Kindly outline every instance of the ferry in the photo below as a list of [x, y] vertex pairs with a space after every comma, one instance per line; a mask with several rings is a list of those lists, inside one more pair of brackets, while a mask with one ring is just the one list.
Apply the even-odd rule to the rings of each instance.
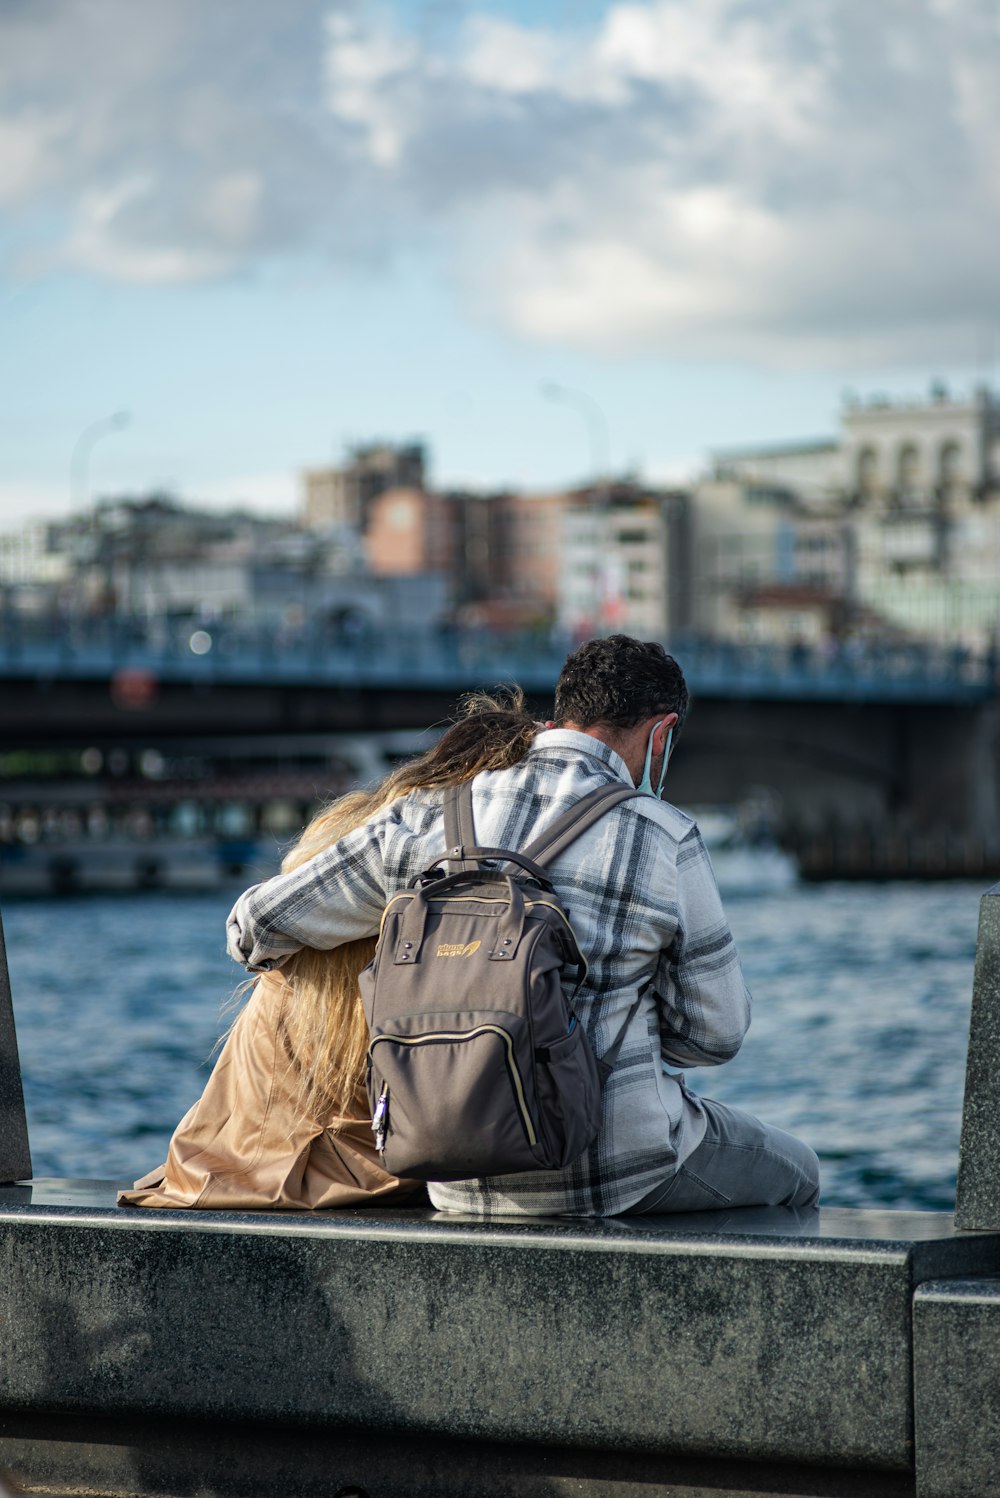
[[[284, 851], [321, 804], [359, 784], [375, 784], [398, 762], [426, 749], [436, 734], [403, 732], [250, 740], [238, 746], [205, 742], [178, 747], [169, 757], [149, 750], [100, 766], [101, 773], [0, 782], [0, 896], [102, 893], [147, 889], [205, 892], [229, 884], [250, 884], [277, 872]], [[724, 897], [779, 891], [794, 885], [799, 875], [795, 860], [779, 848], [767, 830], [769, 819], [755, 802], [742, 806], [689, 808], [698, 820]]]

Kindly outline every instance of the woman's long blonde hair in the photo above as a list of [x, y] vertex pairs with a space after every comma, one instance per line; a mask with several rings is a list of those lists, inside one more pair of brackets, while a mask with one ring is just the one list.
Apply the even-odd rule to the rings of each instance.
[[[304, 947], [284, 964], [282, 974], [292, 987], [291, 1003], [286, 1007], [292, 1045], [302, 1080], [302, 1104], [308, 1114], [321, 1122], [354, 1112], [363, 1086], [368, 1034], [357, 983], [358, 974], [374, 955], [375, 937], [348, 942], [328, 952]], [[523, 760], [540, 725], [528, 714], [521, 689], [513, 689], [504, 697], [475, 693], [463, 700], [463, 714], [430, 750], [393, 770], [379, 786], [347, 793], [318, 813], [283, 859], [282, 872], [293, 871], [366, 822], [383, 807], [414, 790], [458, 784], [485, 770], [507, 769]]]

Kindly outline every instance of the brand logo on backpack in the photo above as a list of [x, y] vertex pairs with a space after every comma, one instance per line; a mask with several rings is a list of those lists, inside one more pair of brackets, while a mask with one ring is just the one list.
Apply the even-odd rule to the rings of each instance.
[[482, 945], [481, 940], [475, 940], [464, 944], [446, 943], [437, 945], [436, 952], [436, 957], [468, 957], [474, 954]]

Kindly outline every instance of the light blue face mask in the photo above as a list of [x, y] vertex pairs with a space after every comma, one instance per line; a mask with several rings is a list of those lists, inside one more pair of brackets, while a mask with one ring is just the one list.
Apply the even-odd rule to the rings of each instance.
[[643, 775], [637, 789], [659, 799], [664, 783], [671, 748], [673, 728], [668, 729], [659, 781], [654, 791], [650, 776], [653, 748], [653, 739], [655, 734], [664, 720], [660, 720], [651, 730], [648, 740]]

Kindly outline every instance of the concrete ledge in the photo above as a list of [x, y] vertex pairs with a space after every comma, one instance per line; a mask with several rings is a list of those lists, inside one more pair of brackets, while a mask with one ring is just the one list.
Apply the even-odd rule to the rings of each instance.
[[828, 1210], [806, 1221], [783, 1209], [639, 1220], [482, 1223], [427, 1212], [383, 1209], [310, 1215], [195, 1213], [117, 1210], [111, 1183], [37, 1183], [0, 1189], [0, 1412], [234, 1420], [615, 1451], [838, 1465], [887, 1472], [912, 1470], [911, 1305], [914, 1287], [927, 1280], [1000, 1270], [1000, 1234], [960, 1234], [946, 1215]]
[[917, 1290], [914, 1303], [914, 1368], [917, 1490], [921, 1498], [997, 1498], [1000, 1493], [1000, 1279], [985, 1278], [926, 1283]]
[[37, 1494], [100, 1494], [102, 1498], [161, 1498], [165, 1495], [196, 1494], [202, 1498], [352, 1498], [548, 1498], [553, 1494], [576, 1498], [914, 1498], [912, 1475], [588, 1450], [413, 1437], [339, 1431], [295, 1430], [218, 1423], [0, 1415], [0, 1471], [7, 1470], [25, 1491]]

